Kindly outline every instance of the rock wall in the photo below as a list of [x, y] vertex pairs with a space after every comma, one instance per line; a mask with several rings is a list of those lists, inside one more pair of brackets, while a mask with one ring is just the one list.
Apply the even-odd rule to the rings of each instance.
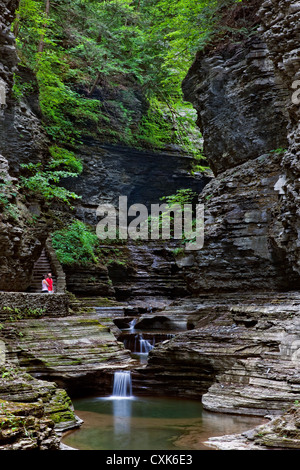
[[193, 104], [198, 114], [198, 124], [203, 135], [204, 143], [204, 153], [213, 171], [217, 174], [246, 162], [270, 151], [287, 146], [287, 137], [286, 133], [287, 119], [285, 109], [289, 94], [288, 90], [280, 79], [275, 76], [273, 64], [269, 56], [268, 48], [261, 36], [257, 35], [241, 43], [230, 43], [218, 48], [217, 52], [207, 49], [198, 53], [196, 59], [183, 82], [184, 97]]
[[17, 185], [18, 183], [17, 179], [10, 176], [8, 161], [0, 155], [0, 186], [1, 184], [0, 215], [0, 290], [9, 291], [24, 291], [30, 286], [33, 267], [35, 262], [39, 257], [48, 235], [51, 224], [50, 220], [42, 213], [41, 206], [37, 201], [31, 201], [19, 193]]
[[[53, 310], [37, 316], [32, 313], [27, 315], [19, 315], [11, 321], [11, 315], [1, 316], [1, 346], [5, 345], [5, 358], [8, 363], [13, 364], [38, 379], [53, 382], [72, 396], [79, 396], [97, 393], [101, 396], [108, 395], [112, 392], [113, 371], [132, 367], [135, 363], [130, 354], [124, 347], [123, 343], [119, 343], [111, 331], [112, 321], [104, 326], [100, 321], [94, 308], [87, 308], [82, 306], [79, 313], [70, 312], [70, 314], [62, 316], [60, 311]], [[32, 304], [32, 308], [40, 306], [38, 299], [36, 304]], [[110, 318], [110, 313], [107, 308], [106, 318]], [[32, 294], [32, 300], [36, 297]], [[55, 298], [60, 294], [54, 294]]]
[[[198, 195], [212, 177], [201, 175], [191, 176], [192, 159], [177, 152], [159, 152], [143, 151], [123, 146], [106, 145], [94, 139], [86, 139], [79, 153], [84, 165], [83, 173], [77, 178], [64, 181], [64, 186], [80, 195], [82, 199], [74, 204], [76, 217], [84, 222], [96, 226], [100, 219], [97, 215], [98, 205], [107, 203], [112, 204], [118, 209], [120, 196], [127, 196], [128, 209], [134, 204], [142, 204], [146, 206], [150, 216], [151, 204], [162, 204], [161, 197], [174, 194], [179, 189], [191, 188]], [[103, 246], [106, 253], [102, 266], [65, 266], [67, 289], [77, 295], [91, 295], [114, 296], [119, 300], [165, 296], [175, 298], [176, 295], [185, 295], [187, 291], [186, 282], [172, 255], [172, 251], [177, 245], [149, 242], [134, 242], [130, 240], [125, 245]], [[121, 252], [118, 260], [116, 256], [111, 260], [110, 249]]]
[[[29, 103], [25, 101], [18, 101], [14, 99], [13, 95], [14, 73], [20, 74], [18, 63], [19, 59], [17, 55], [14, 36], [11, 30], [11, 25], [14, 19], [15, 11], [19, 5], [19, 0], [1, 0], [0, 7], [0, 45], [1, 49], [0, 68], [0, 89], [2, 90], [4, 101], [1, 105], [0, 120], [0, 152], [9, 162], [11, 172], [17, 174], [20, 163], [36, 163], [41, 160], [46, 149], [46, 139], [41, 127], [40, 121], [31, 108]], [[31, 78], [34, 84], [34, 77]]]
[[[238, 42], [225, 41], [221, 44], [214, 44], [198, 54], [196, 59], [183, 83], [183, 90], [186, 98], [193, 103], [198, 113], [198, 123], [203, 133], [205, 154], [216, 176], [206, 187], [199, 199], [205, 206], [205, 240], [204, 249], [195, 254], [193, 267], [186, 270], [188, 280], [195, 294], [207, 291], [266, 290], [291, 289], [298, 288], [300, 280], [290, 261], [293, 255], [285, 250], [285, 238], [297, 233], [297, 222], [287, 230], [283, 229], [284, 220], [290, 219], [289, 213], [282, 214], [286, 205], [283, 194], [283, 169], [285, 150], [288, 146], [287, 128], [290, 119], [287, 110], [287, 104], [290, 99], [290, 87], [282, 75], [277, 74], [264, 34], [259, 30], [255, 35]], [[259, 4], [253, 0], [253, 5], [257, 19]], [[277, 36], [276, 43], [280, 42]]]
[[[64, 317], [69, 315], [69, 300], [67, 294], [44, 295], [28, 293], [6, 292], [0, 292], [0, 320], [9, 320], [10, 316], [17, 315], [18, 313], [22, 316], [26, 317], [26, 312], [34, 312], [35, 309], [43, 310], [44, 314], [49, 314], [54, 313], [58, 316]], [[17, 312], [13, 311], [17, 308]]]
[[299, 277], [294, 273], [288, 262], [284, 251], [276, 244], [276, 239], [281, 229], [281, 225], [274, 217], [274, 212], [280, 196], [276, 189], [281, 169], [281, 154], [268, 153], [245, 163], [236, 168], [225, 171], [218, 177], [208, 184], [200, 196], [200, 202], [205, 205], [205, 235], [204, 246], [202, 250], [189, 254], [189, 259], [193, 258], [192, 265], [181, 269], [186, 275], [187, 282], [193, 294], [200, 294], [204, 292], [222, 292], [280, 290], [297, 288], [299, 284]]
[[14, 18], [15, 11], [19, 3], [19, 0], [1, 0], [0, 7], [0, 22], [1, 26], [0, 31], [1, 57], [0, 78], [5, 84], [5, 101], [9, 99], [13, 83], [13, 74], [16, 69], [17, 61], [17, 56], [15, 48], [15, 40], [13, 35], [11, 32], [11, 24]]
[[1, 213], [0, 226], [0, 290], [23, 291], [30, 285], [33, 266], [40, 254], [48, 234], [51, 220], [43, 217], [42, 208], [38, 201], [26, 199], [18, 190], [16, 177], [19, 173], [20, 164], [30, 162], [35, 163], [42, 160], [46, 147], [46, 140], [38, 118], [31, 109], [27, 102], [19, 102], [14, 99], [12, 91], [14, 75], [18, 70], [18, 59], [15, 46], [15, 40], [11, 30], [11, 26], [18, 3], [16, 0], [1, 0], [0, 5], [0, 45], [1, 49], [0, 66], [0, 97], [1, 101], [0, 112], [0, 178], [1, 192], [0, 209]]
[[[299, 106], [292, 102], [292, 84], [299, 76], [299, 2], [293, 1], [268, 0], [259, 5], [253, 1], [261, 26], [253, 37], [237, 44], [226, 41], [198, 55], [183, 85], [186, 98], [193, 102], [198, 112], [199, 124], [203, 131], [205, 150], [216, 176], [205, 188], [199, 199], [206, 207], [204, 248], [189, 258], [186, 276], [197, 298], [181, 302], [182, 313], [194, 310], [187, 320], [191, 331], [178, 335], [167, 343], [159, 345], [151, 351], [148, 366], [136, 376], [137, 386], [141, 385], [144, 377], [153, 382], [153, 389], [169, 388], [170, 393], [202, 397], [204, 408], [213, 411], [259, 415], [280, 414], [299, 399], [299, 297], [297, 293], [299, 287]], [[184, 264], [184, 256], [177, 261]]]
[[128, 208], [133, 204], [145, 204], [149, 211], [151, 204], [161, 204], [160, 197], [174, 194], [179, 189], [190, 188], [199, 194], [211, 178], [200, 175], [193, 177], [190, 172], [193, 160], [176, 152], [154, 152], [141, 150], [123, 146], [105, 145], [96, 139], [86, 139], [85, 144], [78, 152], [78, 156], [82, 159], [84, 166], [83, 172], [77, 179], [64, 180], [64, 186], [73, 191], [82, 197], [79, 203], [75, 203], [77, 217], [95, 226], [99, 220], [96, 214], [97, 207], [101, 204], [109, 203], [118, 208], [120, 196], [128, 196]]
[[[204, 408], [210, 411], [259, 416], [280, 414], [291, 406], [300, 396], [299, 328], [300, 310], [299, 295], [295, 293], [287, 294], [266, 294], [237, 293], [235, 294], [203, 295], [193, 299], [187, 299], [177, 303], [175, 311], [187, 314], [187, 323], [192, 330], [177, 335], [172, 339], [156, 346], [150, 353], [147, 367], [135, 375], [135, 386], [138, 390], [146, 380], [155, 393], [161, 393], [167, 388], [169, 394], [202, 398]], [[175, 310], [171, 305], [159, 314], [167, 316], [169, 311]]]
[[261, 20], [261, 32], [268, 47], [270, 57], [274, 65], [276, 75], [289, 92], [289, 98], [286, 105], [286, 113], [288, 117], [287, 135], [289, 145], [282, 162], [281, 172], [285, 182], [284, 189], [284, 195], [279, 206], [278, 213], [283, 229], [277, 239], [278, 244], [287, 252], [288, 259], [296, 272], [300, 273], [300, 250], [299, 235], [300, 231], [299, 218], [299, 188], [300, 166], [299, 160], [300, 144], [299, 136], [300, 132], [300, 102], [299, 97], [300, 81], [299, 34], [300, 4], [295, 0], [269, 0], [263, 2], [259, 13]]
[[60, 450], [60, 432], [71, 428], [78, 427], [80, 423], [78, 418], [74, 414], [73, 406], [70, 399], [64, 390], [60, 389], [53, 383], [42, 381], [34, 378], [9, 362], [0, 366], [1, 375], [0, 382], [0, 402], [1, 406], [0, 417], [1, 422], [0, 439], [0, 450]]

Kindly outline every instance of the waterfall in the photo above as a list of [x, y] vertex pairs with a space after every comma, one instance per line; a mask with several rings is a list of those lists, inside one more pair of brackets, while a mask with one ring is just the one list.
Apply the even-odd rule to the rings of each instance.
[[115, 372], [114, 376], [113, 393], [112, 397], [117, 398], [132, 398], [132, 389], [131, 372], [129, 371], [118, 371], [120, 372]]
[[152, 350], [154, 346], [147, 340], [142, 337], [144, 336], [141, 336], [139, 340], [140, 342], [140, 352], [143, 353], [148, 353]]
[[136, 318], [132, 320], [129, 324], [129, 328], [130, 330], [134, 330], [135, 326], [136, 322], [137, 324], [137, 320]]

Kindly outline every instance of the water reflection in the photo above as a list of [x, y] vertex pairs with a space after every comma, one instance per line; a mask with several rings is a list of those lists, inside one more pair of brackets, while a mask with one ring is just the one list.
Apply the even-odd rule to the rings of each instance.
[[242, 432], [261, 424], [262, 420], [257, 418], [225, 415], [203, 412], [201, 402], [172, 398], [136, 398], [127, 399], [97, 398], [74, 401], [76, 414], [85, 421], [81, 429], [71, 432], [64, 438], [63, 442], [71, 447], [84, 450], [193, 450], [208, 449], [204, 443], [209, 437]]
[[113, 420], [114, 432], [115, 436], [125, 435], [129, 435], [131, 431], [131, 425], [132, 405], [132, 401], [129, 399], [114, 399], [113, 402]]

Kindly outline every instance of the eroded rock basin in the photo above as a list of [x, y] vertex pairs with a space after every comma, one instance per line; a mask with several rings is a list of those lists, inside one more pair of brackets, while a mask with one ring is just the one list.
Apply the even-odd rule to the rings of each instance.
[[210, 437], [243, 432], [262, 423], [262, 419], [251, 417], [217, 414], [205, 411], [199, 401], [165, 397], [137, 397], [121, 399], [94, 397], [74, 400], [75, 412], [84, 422], [80, 429], [67, 433], [63, 439], [64, 444], [79, 450], [212, 450], [206, 442]]

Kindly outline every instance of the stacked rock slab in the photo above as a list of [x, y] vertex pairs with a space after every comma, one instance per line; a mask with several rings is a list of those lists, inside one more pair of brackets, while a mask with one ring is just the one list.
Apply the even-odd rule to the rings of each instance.
[[78, 426], [80, 421], [75, 415], [71, 401], [64, 390], [60, 389], [53, 383], [38, 380], [16, 367], [11, 363], [6, 362], [0, 366], [1, 373], [0, 384], [0, 418], [1, 422], [0, 439], [0, 450], [58, 450], [60, 447], [60, 442], [59, 435], [61, 431]]
[[[300, 295], [295, 293], [271, 294], [267, 292], [258, 294], [224, 294], [217, 297], [213, 295], [200, 296], [196, 299], [186, 299], [181, 302], [182, 312], [188, 312], [187, 323], [192, 330], [177, 335], [167, 342], [157, 345], [150, 353], [147, 367], [139, 372], [135, 379], [137, 387], [141, 387], [145, 378], [157, 392], [167, 388], [169, 393], [185, 397], [202, 398], [204, 408], [210, 411], [259, 416], [280, 414], [300, 399]], [[165, 315], [174, 307], [170, 306], [165, 311]], [[180, 302], [176, 308], [180, 310]]]
[[1, 338], [5, 346], [6, 357], [9, 362], [16, 365], [33, 376], [42, 380], [48, 380], [54, 382], [64, 389], [72, 396], [93, 393], [110, 394], [112, 387], [112, 374], [116, 370], [132, 367], [135, 362], [130, 356], [130, 352], [125, 349], [123, 344], [118, 342], [108, 326], [101, 324], [95, 312], [84, 312], [80, 315], [61, 316], [56, 311], [37, 316], [34, 312], [30, 312], [26, 315], [21, 313], [11, 321], [12, 313], [8, 311], [6, 319], [2, 316], [1, 320], [2, 324]]

